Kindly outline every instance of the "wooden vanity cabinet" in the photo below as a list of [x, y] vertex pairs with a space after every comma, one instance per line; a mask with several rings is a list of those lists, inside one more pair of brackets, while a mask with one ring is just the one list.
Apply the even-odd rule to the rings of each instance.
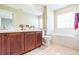
[[36, 34], [36, 45], [35, 43], [36, 47], [38, 47], [42, 45], [42, 32], [41, 31], [37, 31]]
[[22, 33], [18, 32], [15, 32], [17, 33], [4, 33], [0, 34], [0, 55], [19, 55], [23, 53], [24, 53], [24, 33], [20, 32]]
[[15, 55], [19, 54], [17, 55], [24, 53], [24, 33], [18, 33], [20, 32], [16, 33], [8, 33], [7, 36], [8, 34], [8, 39], [10, 42], [10, 53], [11, 55]]
[[42, 42], [42, 32], [40, 31], [36, 31], [38, 32], [34, 31], [32, 32], [16, 32], [4, 33], [0, 33], [0, 55], [19, 55], [29, 51], [40, 46], [41, 46]]
[[35, 37], [35, 32], [26, 32], [25, 35], [25, 51], [29, 51], [35, 48], [35, 43], [36, 37], [35, 39], [36, 35]]

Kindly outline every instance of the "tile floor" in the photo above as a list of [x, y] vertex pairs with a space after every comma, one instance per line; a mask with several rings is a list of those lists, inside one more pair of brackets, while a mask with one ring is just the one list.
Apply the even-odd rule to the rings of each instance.
[[61, 45], [55, 44], [51, 44], [51, 45], [47, 47], [48, 46], [42, 46], [39, 48], [37, 48], [23, 55], [79, 55], [79, 51], [66, 47]]

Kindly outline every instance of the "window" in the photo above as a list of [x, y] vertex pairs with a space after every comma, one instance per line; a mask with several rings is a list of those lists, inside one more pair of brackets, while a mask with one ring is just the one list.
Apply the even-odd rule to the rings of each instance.
[[75, 12], [71, 12], [63, 14], [57, 16], [57, 28], [74, 28], [74, 22], [75, 16]]

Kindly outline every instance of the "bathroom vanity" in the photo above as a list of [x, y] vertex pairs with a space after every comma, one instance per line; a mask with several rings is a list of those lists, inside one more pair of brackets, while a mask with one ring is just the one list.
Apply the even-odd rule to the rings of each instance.
[[6, 32], [8, 31], [2, 31], [0, 34], [0, 55], [20, 55], [32, 50], [36, 48], [41, 46], [42, 44], [42, 31], [12, 31]]

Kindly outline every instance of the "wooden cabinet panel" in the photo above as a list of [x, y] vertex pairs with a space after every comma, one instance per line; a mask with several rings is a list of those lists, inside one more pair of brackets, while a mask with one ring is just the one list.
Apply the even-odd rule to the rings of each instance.
[[2, 37], [0, 33], [0, 56], [2, 53]]
[[9, 55], [10, 53], [10, 42], [7, 38], [7, 34], [6, 33], [4, 34], [3, 32], [2, 37], [2, 55]]
[[10, 54], [16, 55], [17, 54], [22, 54], [24, 51], [24, 34], [22, 33], [8, 33], [8, 38], [10, 41]]
[[24, 51], [27, 52], [28, 51], [27, 46], [28, 41], [27, 36], [27, 34], [25, 32], [24, 39]]
[[43, 32], [40, 31], [36, 32], [36, 47], [37, 47], [41, 46], [42, 42], [42, 33]]
[[27, 51], [31, 50], [35, 48], [35, 32], [28, 32], [26, 33], [25, 34], [25, 51]]

